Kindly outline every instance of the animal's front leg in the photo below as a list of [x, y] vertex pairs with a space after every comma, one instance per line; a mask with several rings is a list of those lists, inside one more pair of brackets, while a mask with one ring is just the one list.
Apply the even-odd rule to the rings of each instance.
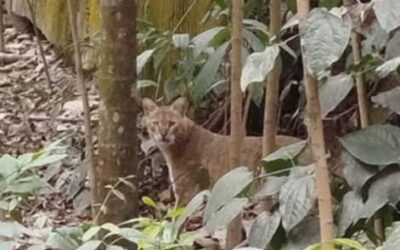
[[193, 180], [189, 174], [184, 173], [179, 176], [177, 176], [174, 180], [173, 186], [175, 198], [178, 205], [181, 206], [186, 206], [199, 190], [198, 188], [198, 184]]

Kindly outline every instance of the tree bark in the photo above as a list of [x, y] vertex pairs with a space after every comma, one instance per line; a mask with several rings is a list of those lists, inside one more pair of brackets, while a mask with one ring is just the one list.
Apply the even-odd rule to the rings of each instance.
[[[318, 81], [311, 73], [307, 71], [305, 66], [304, 67], [304, 80], [307, 102], [307, 113], [309, 118], [308, 129], [311, 139], [311, 146], [314, 159], [316, 163], [316, 182], [318, 199], [318, 203], [320, 222], [320, 233], [322, 246], [327, 247], [332, 247], [333, 227], [333, 220], [331, 198], [329, 182], [329, 175], [327, 165], [324, 137], [323, 126], [321, 118], [321, 114], [318, 91]], [[300, 19], [300, 27], [307, 17], [309, 10], [309, 0], [297, 0], [297, 6]], [[302, 64], [306, 65], [306, 61]]]
[[[232, 0], [232, 17], [231, 58], [230, 56], [231, 64], [231, 104], [230, 113], [231, 121], [230, 134], [229, 156], [230, 168], [232, 169], [239, 166], [240, 162], [241, 141], [243, 134], [241, 125], [242, 103], [242, 97], [240, 88], [241, 68], [241, 53], [243, 41], [242, 29], [243, 11], [244, 3], [243, 5], [243, 0]], [[241, 242], [241, 218], [239, 216], [233, 220], [228, 227], [227, 238], [227, 244], [226, 249], [228, 250], [232, 249]]]
[[100, 0], [100, 7], [104, 36], [104, 40], [100, 49], [99, 73], [97, 79], [101, 97], [99, 142], [98, 147], [98, 160], [93, 172], [95, 195], [95, 202], [102, 205], [99, 212], [98, 223], [110, 222], [119, 223], [137, 215], [138, 210], [137, 184], [135, 179], [131, 179], [136, 189], [131, 188], [121, 183], [116, 188], [124, 194], [125, 201], [112, 194], [109, 199], [105, 199], [110, 190], [104, 187], [108, 185], [112, 186], [117, 183], [120, 177], [136, 175], [137, 169], [137, 131], [136, 126], [137, 104], [136, 79], [136, 8], [135, 1], [129, 0]]
[[[72, 0], [68, 0], [69, 19], [70, 25], [73, 41], [75, 56], [75, 69], [77, 76], [77, 84], [82, 98], [82, 102], [84, 114], [85, 138], [85, 151], [86, 165], [89, 173], [93, 173], [94, 165], [94, 151], [92, 138], [92, 134], [90, 114], [90, 109], [88, 97], [83, 75], [82, 67], [81, 52], [79, 44], [79, 37], [77, 28], [76, 15], [76, 10], [73, 5]], [[92, 201], [94, 201], [94, 185], [95, 184], [91, 183]], [[92, 206], [92, 216], [95, 217], [96, 216], [95, 211]], [[93, 178], [90, 177], [90, 180], [93, 181]]]

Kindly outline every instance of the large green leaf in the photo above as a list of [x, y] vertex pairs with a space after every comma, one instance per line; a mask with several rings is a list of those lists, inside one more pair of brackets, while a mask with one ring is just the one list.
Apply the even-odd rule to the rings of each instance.
[[253, 173], [246, 167], [238, 167], [229, 172], [223, 176], [217, 181], [212, 190], [204, 212], [204, 216], [203, 221], [206, 222], [210, 219], [210, 217], [224, 205], [230, 202], [246, 187], [252, 182], [253, 178]]
[[46, 249], [54, 249], [71, 250], [75, 250], [79, 247], [75, 241], [70, 238], [70, 235], [78, 235], [82, 232], [80, 228], [70, 227], [62, 227], [53, 232], [51, 232], [48, 237], [45, 244], [46, 245]]
[[387, 165], [400, 162], [400, 128], [390, 125], [373, 125], [362, 130], [350, 134], [339, 140], [344, 147], [352, 156], [365, 163], [372, 165]]
[[263, 43], [255, 34], [250, 31], [246, 29], [243, 29], [243, 34], [245, 39], [248, 43], [252, 50], [256, 52], [260, 52], [260, 51], [264, 50], [265, 47]]
[[393, 230], [393, 231], [386, 240], [383, 244], [381, 250], [394, 250], [399, 249], [400, 243], [400, 228], [398, 225], [398, 227]]
[[20, 193], [30, 193], [35, 191], [40, 188], [45, 186], [46, 185], [39, 177], [32, 175], [34, 176], [30, 176], [22, 178], [17, 179], [10, 183], [8, 185], [6, 189], [7, 192]]
[[378, 67], [376, 69], [377, 74], [381, 77], [383, 78], [387, 76], [393, 72], [397, 70], [400, 65], [400, 57], [396, 57], [387, 61]]
[[292, 160], [294, 159], [303, 151], [307, 144], [307, 143], [308, 142], [305, 140], [298, 142], [278, 149], [272, 153], [263, 158], [263, 161], [268, 162], [272, 162], [278, 160]]
[[10, 177], [16, 175], [19, 169], [19, 164], [18, 160], [11, 156], [7, 154], [4, 154], [0, 159], [0, 174], [4, 177], [8, 179], [12, 179]]
[[375, 96], [371, 97], [371, 100], [375, 103], [385, 108], [389, 108], [392, 111], [398, 113], [396, 114], [400, 114], [400, 87], [396, 87], [388, 91], [382, 92], [381, 92]]
[[226, 42], [216, 49], [216, 51], [210, 55], [208, 59], [201, 69], [198, 75], [194, 78], [193, 97], [197, 100], [201, 100], [205, 96], [208, 91], [209, 87], [215, 82], [216, 75], [220, 66], [222, 60], [230, 43], [231, 42]]
[[343, 53], [347, 46], [350, 38], [351, 30], [351, 20], [347, 15], [343, 18], [335, 15], [322, 8], [315, 8], [310, 12], [309, 16], [300, 30], [300, 35], [304, 59], [306, 63], [306, 66], [311, 73], [318, 76], [328, 69], [331, 65], [333, 63], [338, 60]]
[[344, 168], [343, 173], [346, 180], [355, 192], [360, 192], [365, 183], [380, 170], [376, 167], [364, 164], [356, 159], [345, 150], [341, 152], [341, 159], [344, 164]]
[[348, 228], [357, 220], [356, 216], [358, 212], [363, 206], [363, 202], [360, 195], [352, 191], [350, 191], [344, 195], [342, 202], [341, 213], [340, 211], [339, 221], [338, 232], [339, 236], [343, 236]]
[[215, 37], [217, 35], [222, 31], [227, 29], [227, 28], [222, 26], [218, 26], [205, 31], [201, 33], [192, 39], [192, 43], [194, 44], [194, 52], [195, 56], [197, 56], [207, 48], [207, 47], [210, 43]]
[[280, 205], [279, 210], [282, 217], [282, 222], [283, 226], [288, 233], [291, 229], [295, 226], [308, 214], [313, 205], [315, 201], [316, 196], [315, 187], [315, 182], [313, 176], [306, 176], [296, 179], [289, 179], [289, 181], [282, 186], [281, 191], [279, 195], [279, 201]]
[[353, 87], [354, 82], [352, 76], [344, 73], [334, 76], [330, 76], [327, 80], [319, 89], [319, 97], [321, 105], [321, 112], [323, 118], [327, 116], [329, 112], [333, 111], [348, 94]]
[[224, 206], [219, 210], [211, 215], [210, 219], [206, 222], [205, 228], [208, 232], [212, 233], [213, 232], [219, 228], [224, 227], [230, 222], [238, 215], [239, 215], [244, 208], [247, 203], [248, 203], [248, 199], [246, 198], [234, 198], [234, 199]]
[[279, 46], [274, 45], [272, 46], [267, 46], [264, 51], [260, 52], [255, 52], [249, 55], [247, 59], [241, 75], [240, 83], [242, 91], [246, 90], [249, 84], [256, 82], [263, 82], [272, 69], [275, 63], [275, 61], [279, 53]]
[[271, 176], [269, 177], [268, 177], [263, 185], [260, 189], [255, 195], [255, 197], [263, 197], [276, 194], [280, 191], [281, 187], [287, 182], [288, 178], [287, 176], [281, 176], [279, 177]]
[[400, 26], [400, 1], [396, 0], [384, 0], [382, 1], [375, 1], [375, 3], [373, 6], [374, 11], [378, 21], [382, 28], [388, 33]]
[[42, 157], [40, 157], [32, 161], [26, 165], [22, 167], [22, 171], [24, 172], [25, 171], [36, 167], [40, 167], [54, 163], [59, 161], [67, 157], [69, 155], [63, 154], [59, 154], [57, 155], [46, 155]]
[[269, 216], [265, 211], [258, 215], [253, 224], [250, 231], [248, 241], [248, 245], [251, 247], [255, 247], [265, 249], [270, 242], [273, 236], [280, 225], [281, 217], [279, 213], [275, 213]]

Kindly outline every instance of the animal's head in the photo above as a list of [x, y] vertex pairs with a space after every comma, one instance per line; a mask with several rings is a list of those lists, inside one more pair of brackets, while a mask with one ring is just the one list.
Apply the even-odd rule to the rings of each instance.
[[187, 124], [187, 120], [185, 115], [187, 106], [187, 102], [185, 98], [182, 97], [175, 100], [171, 105], [167, 106], [159, 106], [151, 100], [147, 98], [143, 98], [142, 104], [144, 112], [144, 117], [145, 125], [150, 136], [154, 141], [157, 144], [161, 146], [169, 146], [184, 139], [186, 132]]

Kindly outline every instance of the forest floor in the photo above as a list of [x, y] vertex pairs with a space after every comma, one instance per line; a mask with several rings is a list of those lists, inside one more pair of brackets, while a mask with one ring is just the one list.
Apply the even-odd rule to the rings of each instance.
[[[56, 53], [51, 44], [44, 40], [41, 41], [45, 56], [51, 81], [46, 77], [46, 68], [41, 56], [36, 38], [31, 34], [23, 33], [12, 27], [7, 27], [4, 33], [6, 44], [6, 53], [0, 53], [0, 85], [0, 155], [9, 154], [15, 157], [24, 154], [38, 151], [48, 144], [62, 138], [67, 138], [62, 142], [67, 145], [68, 158], [59, 164], [40, 170], [40, 176], [46, 180], [51, 185], [51, 189], [45, 193], [29, 197], [29, 203], [13, 217], [29, 228], [39, 229], [64, 225], [76, 225], [89, 219], [89, 206], [90, 202], [86, 170], [83, 165], [84, 151], [84, 134], [82, 101], [75, 80], [75, 74], [72, 66], [67, 64], [63, 58]], [[154, 152], [147, 155], [140, 151], [140, 196], [151, 196], [155, 201], [164, 201], [169, 204], [172, 198], [168, 182], [167, 171], [158, 153]], [[91, 120], [94, 131], [94, 142], [97, 143], [96, 132], [98, 125], [98, 110], [100, 98], [94, 80], [86, 80], [91, 110]], [[152, 211], [141, 204], [141, 215], [148, 215]]]

